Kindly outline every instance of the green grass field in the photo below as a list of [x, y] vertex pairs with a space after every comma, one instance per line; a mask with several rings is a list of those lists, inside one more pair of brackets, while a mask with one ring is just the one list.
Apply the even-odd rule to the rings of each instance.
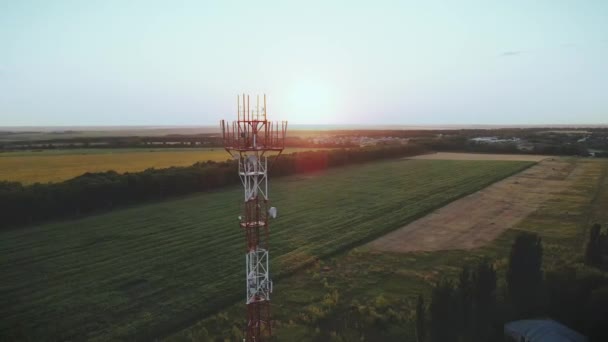
[[[126, 149], [74, 149], [7, 152], [0, 153], [0, 180], [18, 181], [27, 184], [38, 182], [58, 182], [78, 176], [88, 172], [101, 172], [112, 170], [119, 172], [131, 172], [140, 171], [150, 168], [165, 168], [173, 166], [188, 166], [200, 161], [224, 161], [230, 159], [229, 154], [222, 148], [158, 148], [142, 149], [128, 148]], [[283, 153], [291, 153], [300, 151], [321, 150], [313, 148], [288, 148]]]
[[[358, 340], [359, 336], [353, 319], [349, 318], [354, 308], [365, 313], [371, 319], [385, 320], [383, 324], [375, 326], [372, 330], [378, 334], [373, 340], [390, 341], [416, 340], [413, 315], [417, 294], [424, 294], [428, 300], [432, 284], [444, 276], [456, 279], [463, 265], [472, 265], [481, 258], [487, 257], [494, 261], [502, 284], [511, 245], [516, 235], [522, 231], [534, 232], [542, 237], [545, 270], [568, 266], [585, 269], [582, 263], [582, 255], [590, 226], [594, 223], [608, 225], [608, 159], [588, 160], [574, 158], [569, 162], [577, 164], [582, 175], [577, 183], [565, 190], [490, 244], [471, 251], [454, 250], [431, 252], [391, 253], [374, 251], [362, 246], [325, 260], [277, 283], [273, 300], [274, 333], [278, 341], [307, 341], [330, 340], [332, 331], [347, 341]], [[207, 334], [214, 337], [227, 336], [234, 339], [239, 335], [244, 313], [243, 303], [238, 303], [218, 313], [167, 339], [171, 341], [194, 341]], [[338, 298], [336, 302], [327, 299]], [[342, 341], [335, 336], [333, 340]]]
[[[82, 340], [148, 339], [173, 332], [242, 299], [244, 237], [237, 224], [241, 189], [235, 188], [126, 209], [82, 219], [43, 225], [0, 233], [0, 305], [0, 335], [22, 340], [27, 336], [36, 339]], [[527, 162], [479, 161], [394, 160], [328, 170], [320, 173], [281, 178], [271, 183], [271, 198], [279, 208], [279, 218], [272, 222], [271, 254], [273, 275], [279, 289], [283, 286], [280, 276], [306, 263], [344, 251], [399, 227], [432, 210], [531, 165]]]

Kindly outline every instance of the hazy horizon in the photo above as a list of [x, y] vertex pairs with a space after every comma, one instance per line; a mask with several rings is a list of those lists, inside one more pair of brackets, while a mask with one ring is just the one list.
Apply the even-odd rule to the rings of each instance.
[[270, 119], [287, 120], [296, 125], [383, 126], [588, 126], [608, 124], [608, 1], [571, 1], [509, 2], [465, 1], [456, 3], [403, 1], [337, 2], [310, 1], [305, 3], [221, 1], [168, 3], [143, 1], [68, 2], [22, 1], [0, 5], [0, 39], [3, 43], [0, 58], [0, 127], [19, 126], [45, 127], [126, 126], [215, 126], [220, 119], [235, 119], [236, 93], [268, 94]]
[[[321, 131], [338, 130], [448, 130], [471, 129], [485, 129], [489, 130], [496, 129], [521, 128], [521, 129], [530, 128], [565, 129], [608, 128], [608, 124], [556, 124], [534, 125], [492, 125], [488, 124], [456, 125], [442, 125], [438, 124], [434, 125], [389, 125], [341, 124], [289, 124], [290, 131], [315, 130]], [[192, 133], [199, 133], [220, 132], [220, 125], [126, 125], [106, 126], [102, 125], [78, 126], [48, 125], [50, 126], [0, 126], [0, 132], [65, 132], [69, 131], [80, 132], [109, 132], [132, 131], [168, 131], [171, 135], [173, 131], [183, 134], [187, 134], [185, 131]]]

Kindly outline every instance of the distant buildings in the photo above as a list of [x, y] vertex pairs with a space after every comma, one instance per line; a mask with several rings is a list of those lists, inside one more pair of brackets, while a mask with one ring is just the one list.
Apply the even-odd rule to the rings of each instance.
[[469, 140], [472, 142], [482, 144], [493, 144], [512, 145], [516, 146], [517, 149], [521, 151], [532, 151], [535, 145], [522, 139], [517, 137], [511, 138], [486, 137], [476, 137]]
[[368, 146], [385, 145], [394, 145], [407, 144], [409, 140], [405, 138], [391, 137], [378, 137], [356, 136], [327, 136], [323, 137], [319, 137], [311, 138], [310, 141], [312, 144], [319, 145], [334, 145], [355, 146], [364, 147]]
[[522, 141], [521, 140], [520, 138], [515, 138], [503, 139], [496, 137], [475, 137], [477, 138], [473, 138], [470, 140], [479, 143], [486, 143], [490, 144], [501, 143], [512, 143], [517, 144]]

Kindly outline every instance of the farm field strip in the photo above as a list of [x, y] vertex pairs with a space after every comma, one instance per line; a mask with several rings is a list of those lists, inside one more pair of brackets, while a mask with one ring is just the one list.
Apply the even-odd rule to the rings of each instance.
[[448, 249], [469, 249], [482, 246], [493, 240], [504, 231], [514, 226], [541, 206], [545, 202], [556, 196], [560, 196], [561, 191], [569, 187], [581, 177], [582, 162], [578, 162], [573, 158], [552, 158], [544, 160], [527, 170], [496, 183], [475, 193], [453, 202], [403, 227], [377, 239], [369, 244], [371, 248], [379, 251], [402, 252], [443, 250]]
[[[244, 238], [237, 224], [239, 209], [239, 189], [235, 187], [220, 191], [119, 210], [105, 214], [4, 232], [0, 233], [0, 273], [4, 276], [0, 288], [0, 313], [4, 319], [0, 324], [0, 335], [52, 336], [57, 339], [80, 339], [84, 337], [95, 339], [144, 339], [166, 333], [192, 319], [213, 312], [231, 302], [240, 293]], [[328, 170], [317, 174], [285, 177], [272, 183], [270, 193], [279, 209], [279, 218], [272, 223], [271, 251], [274, 277], [318, 259], [388, 232], [441, 205], [529, 166], [528, 162], [393, 160]]]
[[545, 159], [552, 158], [551, 156], [541, 155], [513, 154], [504, 154], [482, 153], [468, 153], [446, 152], [436, 152], [412, 157], [407, 157], [406, 159], [440, 160], [484, 160], [488, 161], [492, 160], [511, 161], [525, 161], [538, 162]]
[[[197, 162], [203, 162], [209, 160], [218, 162], [230, 159], [230, 157], [224, 149], [218, 148], [187, 148], [179, 149], [175, 148], [159, 149], [95, 149], [73, 150], [51, 150], [39, 152], [8, 152], [0, 153], [0, 180], [17, 181], [27, 184], [38, 182], [57, 182], [69, 179], [83, 174], [87, 172], [102, 172], [113, 170], [120, 173], [142, 171], [149, 168], [166, 168], [174, 166], [189, 166]], [[323, 148], [287, 148], [283, 153], [289, 153], [316, 150], [323, 150]]]

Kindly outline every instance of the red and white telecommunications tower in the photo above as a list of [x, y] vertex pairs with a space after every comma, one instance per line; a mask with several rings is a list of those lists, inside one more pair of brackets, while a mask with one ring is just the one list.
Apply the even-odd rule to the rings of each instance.
[[244, 188], [244, 201], [242, 214], [239, 218], [240, 227], [244, 230], [246, 238], [246, 292], [247, 322], [245, 340], [255, 342], [263, 341], [271, 337], [270, 295], [272, 291], [272, 282], [269, 275], [269, 249], [268, 244], [269, 234], [268, 219], [276, 217], [276, 208], [269, 206], [268, 191], [268, 153], [273, 152], [280, 154], [283, 150], [287, 127], [287, 121], [273, 123], [267, 120], [266, 96], [264, 95], [262, 104], [258, 95], [254, 108], [250, 108], [250, 96], [237, 96], [237, 121], [229, 122], [221, 121], [222, 136], [225, 149], [239, 162], [238, 173]]

